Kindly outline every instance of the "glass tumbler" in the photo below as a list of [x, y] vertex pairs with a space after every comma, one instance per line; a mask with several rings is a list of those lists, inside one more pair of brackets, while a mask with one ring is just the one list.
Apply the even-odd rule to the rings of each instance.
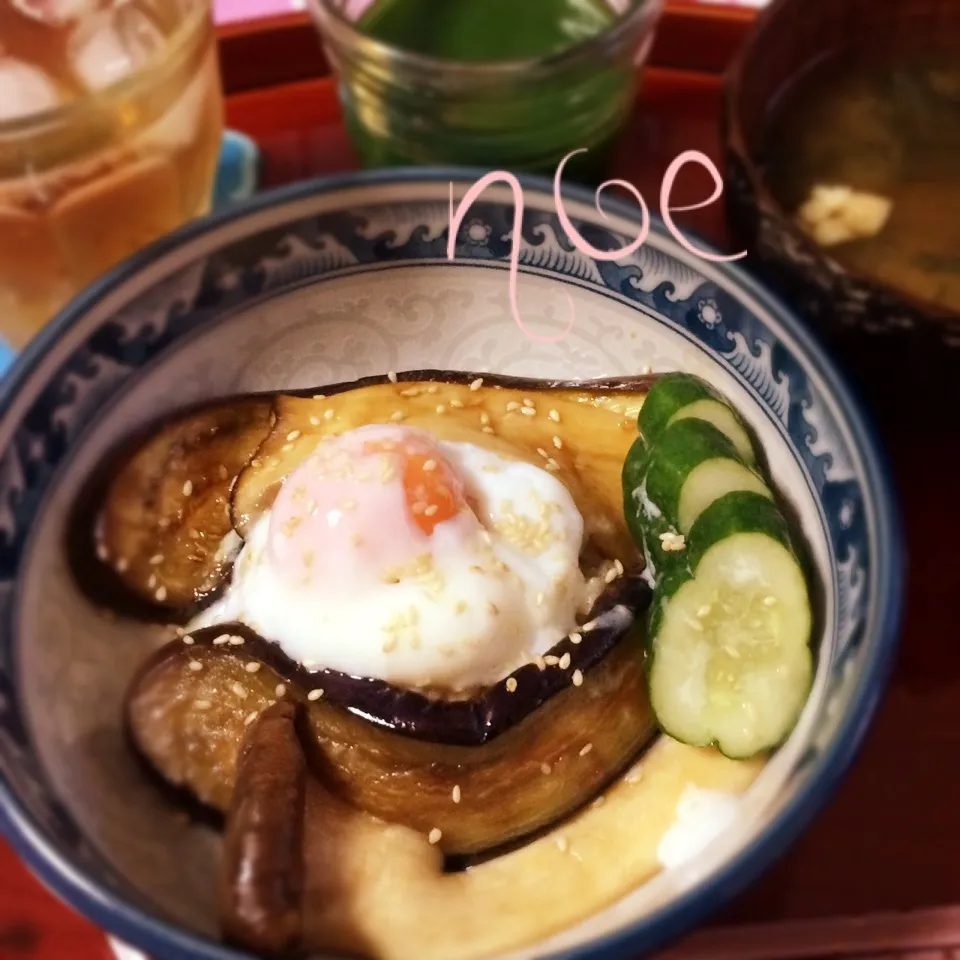
[[222, 134], [222, 99], [209, 0], [1, 0], [0, 5], [0, 336], [16, 349], [23, 346], [68, 299], [97, 276], [145, 244], [209, 209]]
[[338, 77], [339, 93], [348, 129], [362, 161], [369, 166], [446, 163], [505, 168], [514, 172], [552, 173], [557, 163], [570, 151], [589, 148], [569, 163], [570, 174], [589, 181], [600, 175], [615, 137], [633, 105], [642, 64], [646, 61], [664, 0], [603, 0], [611, 7], [608, 25], [601, 32], [542, 57], [488, 61], [455, 61], [426, 56], [390, 45], [362, 32], [361, 22], [371, 0], [309, 0], [310, 10], [321, 35], [327, 55]]

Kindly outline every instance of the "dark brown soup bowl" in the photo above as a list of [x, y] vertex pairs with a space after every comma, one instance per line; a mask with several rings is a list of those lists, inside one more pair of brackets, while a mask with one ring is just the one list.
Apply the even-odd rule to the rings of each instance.
[[932, 301], [926, 301], [844, 266], [795, 224], [790, 212], [777, 200], [769, 185], [766, 144], [771, 122], [784, 98], [842, 57], [843, 67], [860, 62], [896, 64], [929, 57], [960, 56], [960, 3], [955, 0], [776, 0], [764, 11], [726, 77], [722, 121], [727, 170], [728, 218], [739, 248], [747, 248], [755, 268], [817, 330], [849, 368], [876, 410], [885, 417], [903, 413], [903, 388], [907, 386], [946, 412], [960, 397], [960, 314]]

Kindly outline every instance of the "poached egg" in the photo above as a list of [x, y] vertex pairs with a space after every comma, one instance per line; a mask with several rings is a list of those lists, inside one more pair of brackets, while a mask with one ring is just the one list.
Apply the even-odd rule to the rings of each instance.
[[440, 442], [423, 430], [397, 425], [370, 425], [324, 440], [286, 479], [273, 504], [255, 522], [236, 559], [232, 580], [224, 595], [196, 618], [191, 629], [238, 620], [279, 646], [286, 655], [309, 670], [331, 669], [407, 687], [460, 692], [490, 684], [554, 645], [572, 629], [588, 588], [578, 562], [584, 533], [583, 520], [567, 488], [549, 471], [469, 443]]

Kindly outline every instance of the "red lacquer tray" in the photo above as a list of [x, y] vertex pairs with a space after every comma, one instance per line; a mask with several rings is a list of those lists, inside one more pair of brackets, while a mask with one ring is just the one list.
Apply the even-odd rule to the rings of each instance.
[[[960, 470], [960, 428], [933, 430], [919, 412], [911, 426], [878, 424], [893, 466], [904, 518], [910, 571], [901, 653], [891, 687], [859, 760], [832, 802], [788, 856], [711, 924], [669, 953], [670, 960], [769, 960], [847, 956], [925, 960], [960, 960], [960, 723], [960, 636], [953, 602], [960, 594], [960, 567], [952, 552], [960, 540], [960, 516], [954, 492]], [[221, 45], [230, 125], [256, 138], [263, 150], [265, 179], [269, 186], [354, 166], [331, 80], [316, 75], [325, 70], [313, 36], [302, 16], [227, 27]], [[665, 167], [682, 149], [699, 148], [719, 162], [717, 127], [721, 70], [750, 26], [749, 13], [677, 6], [668, 11], [637, 109], [619, 152], [616, 175], [632, 180], [654, 206]], [[103, 935], [48, 896], [5, 848], [0, 844], [0, 960], [108, 960], [110, 955]], [[724, 243], [723, 210], [718, 206], [690, 215], [685, 222], [719, 244]], [[678, 184], [691, 203], [704, 197], [712, 185], [692, 174]]]

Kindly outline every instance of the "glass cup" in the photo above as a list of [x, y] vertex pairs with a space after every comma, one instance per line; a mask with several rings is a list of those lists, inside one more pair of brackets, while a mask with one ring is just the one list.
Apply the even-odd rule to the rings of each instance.
[[[329, 61], [337, 73], [345, 121], [361, 160], [369, 166], [429, 163], [454, 163], [551, 174], [563, 156], [582, 147], [589, 150], [570, 161], [569, 174], [590, 181], [602, 175], [611, 147], [634, 102], [640, 66], [646, 61], [664, 0], [606, 0], [611, 9], [611, 23], [598, 34], [540, 58], [483, 62], [452, 61], [424, 56], [389, 45], [362, 32], [357, 24], [370, 7], [370, 0], [309, 0], [310, 10], [320, 32]], [[454, 4], [471, 0], [444, 0]]]
[[0, 336], [16, 349], [23, 346], [68, 299], [97, 276], [145, 244], [209, 209], [223, 129], [222, 104], [210, 0], [0, 0]]

